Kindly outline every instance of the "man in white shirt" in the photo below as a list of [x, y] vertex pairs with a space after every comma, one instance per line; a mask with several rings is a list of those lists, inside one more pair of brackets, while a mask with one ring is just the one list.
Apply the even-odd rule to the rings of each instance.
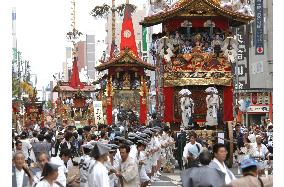
[[267, 119], [267, 128], [271, 126], [273, 126], [273, 125], [270, 119]]
[[38, 131], [40, 131], [40, 127], [37, 122], [34, 126], [34, 131], [40, 132]]
[[21, 139], [20, 140], [22, 143], [22, 149], [25, 156], [25, 160], [27, 161], [30, 156], [30, 152], [32, 148], [32, 146], [29, 139], [28, 140], [28, 136], [27, 133], [23, 132], [21, 135]]
[[120, 181], [123, 185], [121, 186], [126, 187], [138, 187], [140, 183], [138, 170], [138, 166], [136, 161], [129, 156], [130, 148], [128, 145], [121, 145], [119, 148], [120, 153], [122, 161], [120, 167], [120, 171], [117, 171], [116, 174], [120, 179]]
[[145, 150], [147, 145], [147, 142], [141, 141], [143, 140], [138, 140], [137, 147], [138, 152], [137, 157], [139, 173], [140, 181], [141, 185], [139, 186], [144, 187], [146, 187], [150, 181], [150, 179], [146, 172], [145, 166], [146, 156]]
[[46, 163], [50, 162], [57, 165], [61, 165], [60, 166], [58, 169], [58, 176], [56, 181], [60, 183], [61, 185], [65, 187], [67, 182], [66, 176], [67, 170], [67, 169], [64, 164], [63, 160], [62, 160], [58, 157], [53, 157], [50, 159], [49, 155], [43, 152], [39, 154], [38, 161], [40, 165], [41, 169], [41, 171], [36, 174], [34, 178], [35, 183], [38, 183], [41, 177], [42, 171], [43, 168]]
[[203, 150], [202, 145], [200, 143], [196, 142], [197, 135], [194, 133], [193, 133], [189, 135], [189, 138], [190, 142], [185, 145], [183, 153], [183, 159], [187, 162], [187, 166], [189, 167], [193, 167], [198, 165], [198, 163], [197, 159], [199, 155]]
[[265, 161], [262, 161], [258, 162], [258, 169], [261, 170], [265, 169], [266, 165], [270, 163], [270, 156], [271, 154], [268, 149], [263, 143], [262, 145], [262, 137], [259, 135], [257, 135], [256, 138], [256, 143], [254, 143], [250, 146], [252, 146], [252, 150], [253, 152], [252, 156], [257, 159], [263, 160]]
[[113, 115], [115, 120], [114, 121], [116, 125], [118, 122], [118, 116], [119, 110], [119, 106], [116, 107], [118, 108], [116, 108], [112, 111], [112, 115]]
[[130, 151], [129, 156], [134, 159], [136, 160], [137, 159], [138, 149], [137, 151], [137, 146], [134, 144], [130, 146]]
[[218, 143], [213, 146], [213, 148], [214, 158], [209, 165], [209, 167], [214, 168], [224, 173], [225, 175], [225, 183], [227, 184], [231, 183], [231, 181], [236, 179], [233, 173], [229, 170], [225, 164], [226, 157], [228, 152], [227, 151], [225, 145], [220, 143]]
[[104, 164], [107, 160], [108, 162], [108, 154], [111, 149], [110, 148], [110, 147], [105, 144], [103, 144], [99, 142], [97, 142], [94, 146], [92, 153], [92, 155], [95, 159], [96, 160], [95, 164], [91, 166], [89, 170], [88, 181], [88, 186], [91, 187], [110, 187], [109, 177], [108, 175], [108, 171]]
[[14, 166], [12, 168], [12, 187], [23, 187], [32, 186], [30, 185], [34, 182], [33, 181], [31, 174], [28, 169], [25, 162], [25, 158], [23, 153], [21, 152], [17, 152], [13, 157], [13, 162]]

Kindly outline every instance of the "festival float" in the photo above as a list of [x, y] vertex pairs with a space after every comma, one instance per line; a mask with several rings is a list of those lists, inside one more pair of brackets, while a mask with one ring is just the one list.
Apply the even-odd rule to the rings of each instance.
[[145, 124], [147, 116], [147, 97], [149, 85], [149, 79], [145, 73], [145, 69], [153, 71], [155, 70], [155, 67], [147, 63], [142, 61], [138, 54], [135, 40], [135, 36], [133, 26], [131, 15], [131, 8], [127, 2], [125, 9], [124, 16], [122, 26], [121, 37], [120, 50], [117, 48], [111, 50], [111, 54], [109, 59], [95, 68], [101, 72], [107, 70], [108, 72], [105, 78], [100, 81], [105, 81], [105, 85], [102, 89], [105, 87], [104, 97], [101, 96], [102, 99], [105, 99], [106, 107], [107, 124], [110, 125], [114, 123], [113, 116], [113, 109], [124, 107], [123, 108], [128, 111], [137, 111], [139, 114], [139, 124]]
[[[164, 121], [173, 124], [174, 129], [178, 130], [180, 126], [183, 123], [182, 118], [181, 94], [183, 89], [190, 91], [188, 95], [194, 101], [194, 111], [192, 111], [192, 121], [195, 127], [195, 131], [199, 137], [207, 138], [207, 143], [212, 146], [212, 142], [217, 141], [218, 132], [225, 132], [224, 139], [229, 139], [231, 148], [233, 147], [232, 138], [232, 127], [230, 123], [234, 120], [233, 113], [233, 94], [234, 90], [233, 83], [233, 67], [236, 60], [236, 46], [238, 45], [233, 35], [232, 28], [238, 27], [247, 24], [254, 19], [249, 6], [236, 7], [236, 5], [228, 3], [224, 3], [219, 0], [180, 0], [168, 6], [164, 1], [153, 1], [152, 5], [154, 13], [145, 18], [140, 24], [146, 27], [162, 24], [162, 33], [152, 34], [152, 47], [151, 51], [153, 58], [159, 66], [160, 70], [158, 73], [162, 80], [157, 89], [162, 91], [156, 94], [163, 95], [163, 101], [161, 104], [161, 111]], [[207, 117], [209, 108], [207, 98], [210, 92], [207, 92], [208, 87], [212, 88], [212, 93], [217, 94], [219, 98], [218, 109], [218, 129], [210, 130], [202, 130], [208, 122]]]
[[69, 120], [74, 125], [76, 121], [82, 121], [82, 122], [87, 120], [89, 124], [93, 123], [94, 117], [93, 108], [92, 104], [93, 100], [90, 93], [95, 92], [95, 87], [91, 84], [86, 83], [81, 81], [79, 76], [79, 72], [77, 63], [78, 59], [77, 52], [75, 44], [79, 40], [82, 33], [76, 30], [75, 15], [76, 15], [75, 8], [75, 1], [71, 3], [73, 5], [72, 9], [73, 11], [71, 15], [73, 15], [72, 22], [72, 27], [73, 27], [72, 31], [68, 32], [66, 37], [73, 45], [72, 56], [73, 54], [73, 61], [72, 72], [70, 80], [66, 82], [57, 79], [57, 85], [53, 88], [53, 92], [58, 92], [58, 98], [55, 104], [55, 115], [61, 118], [63, 122], [67, 124]]
[[[19, 83], [19, 86], [17, 91], [22, 95], [22, 99], [13, 99], [12, 104], [12, 119], [13, 127], [17, 130], [19, 129], [17, 128], [27, 127], [32, 124], [38, 123], [36, 124], [43, 125], [44, 119], [43, 104], [44, 103], [37, 100], [37, 92], [30, 83], [24, 81]], [[21, 125], [19, 127], [19, 124], [23, 124]], [[23, 113], [20, 112], [22, 111]]]
[[58, 92], [58, 98], [55, 104], [55, 114], [58, 118], [60, 116], [63, 121], [66, 122], [69, 120], [79, 121], [88, 120], [89, 125], [93, 119], [93, 111], [92, 104], [91, 93], [95, 92], [94, 86], [80, 81], [77, 63], [77, 59], [74, 58], [71, 78], [69, 82], [58, 81], [56, 86], [54, 87], [53, 92]]

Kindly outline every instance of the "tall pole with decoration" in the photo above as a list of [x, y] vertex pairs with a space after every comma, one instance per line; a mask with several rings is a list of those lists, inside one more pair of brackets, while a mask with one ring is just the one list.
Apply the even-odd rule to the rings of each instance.
[[107, 17], [111, 11], [112, 15], [111, 16], [112, 20], [111, 25], [112, 25], [111, 32], [112, 30], [111, 36], [112, 34], [111, 44], [109, 52], [110, 54], [110, 58], [112, 58], [113, 52], [114, 52], [116, 43], [115, 42], [116, 34], [115, 30], [116, 32], [116, 12], [122, 15], [127, 4], [128, 4], [131, 6], [131, 13], [135, 11], [136, 10], [136, 6], [135, 5], [130, 5], [129, 3], [129, 0], [126, 0], [126, 4], [124, 4], [117, 6], [115, 6], [115, 0], [112, 0], [112, 5], [110, 6], [106, 4], [104, 4], [101, 6], [97, 6], [92, 10], [91, 15], [96, 18], [107, 18]]
[[111, 57], [114, 50], [115, 42], [116, 25], [115, 27], [115, 24], [116, 20], [115, 11], [116, 11], [115, 4], [115, 0], [112, 0], [112, 9], [111, 7], [112, 15], [112, 41], [110, 53], [110, 55]]

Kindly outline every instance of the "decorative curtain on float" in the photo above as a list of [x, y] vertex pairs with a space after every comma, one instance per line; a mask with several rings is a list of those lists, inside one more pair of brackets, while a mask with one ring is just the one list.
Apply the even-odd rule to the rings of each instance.
[[70, 81], [69, 86], [75, 89], [79, 88], [82, 89], [84, 88], [84, 84], [80, 81], [78, 68], [77, 64], [77, 60], [78, 59], [74, 58], [72, 70], [72, 75]]
[[229, 86], [224, 86], [224, 110], [223, 119], [224, 123], [226, 121], [233, 121], [234, 117], [233, 119], [233, 87], [231, 86], [227, 87]]
[[164, 121], [167, 122], [172, 122], [174, 121], [173, 117], [174, 119], [174, 110], [173, 112], [174, 106], [173, 108], [174, 104], [174, 88], [172, 87], [164, 87], [164, 100], [165, 98], [164, 103], [165, 107], [164, 114]]

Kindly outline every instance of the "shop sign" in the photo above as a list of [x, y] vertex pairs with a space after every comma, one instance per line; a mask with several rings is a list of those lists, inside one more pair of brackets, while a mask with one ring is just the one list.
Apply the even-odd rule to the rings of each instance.
[[255, 53], [257, 55], [263, 55], [264, 53], [264, 23], [263, 6], [263, 0], [256, 0], [255, 3], [255, 21], [256, 29], [255, 36], [256, 40]]
[[251, 106], [247, 108], [247, 112], [250, 113], [268, 113], [269, 111], [269, 106], [267, 105], [262, 105], [260, 106]]

